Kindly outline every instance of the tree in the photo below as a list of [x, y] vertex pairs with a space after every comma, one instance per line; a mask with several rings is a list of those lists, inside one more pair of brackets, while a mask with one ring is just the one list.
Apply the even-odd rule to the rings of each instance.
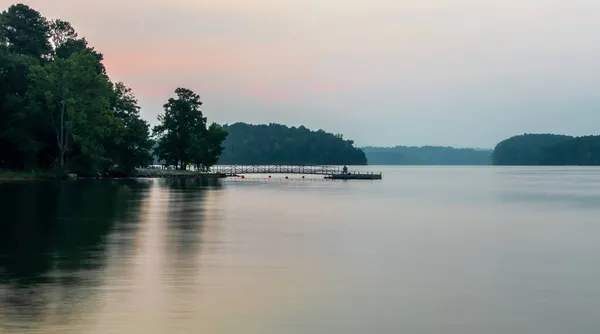
[[92, 174], [116, 165], [129, 174], [136, 166], [146, 164], [150, 158], [149, 151], [152, 145], [148, 123], [140, 118], [140, 109], [131, 90], [121, 83], [112, 86], [103, 63], [103, 55], [90, 47], [85, 39], [80, 37], [70, 23], [59, 19], [49, 21], [38, 12], [28, 6], [20, 4], [12, 6], [0, 13], [0, 168], [29, 169], [59, 167], [83, 174]]
[[205, 170], [216, 164], [223, 151], [222, 143], [226, 138], [228, 134], [221, 126], [215, 123], [212, 123], [207, 130], [196, 134], [192, 146], [191, 153], [192, 161], [198, 170]]
[[153, 143], [150, 137], [150, 128], [148, 122], [140, 118], [140, 108], [136, 99], [131, 89], [120, 82], [113, 85], [113, 92], [110, 103], [113, 114], [116, 118], [122, 121], [123, 129], [123, 136], [121, 142], [112, 142], [106, 145], [110, 148], [110, 153], [113, 163], [118, 165], [122, 173], [129, 174], [137, 167], [148, 165], [152, 159], [151, 151]]
[[78, 35], [77, 33], [70, 23], [59, 19], [57, 19], [50, 22], [49, 27], [50, 42], [54, 52], [59, 49], [63, 46], [70, 41], [77, 40]]
[[169, 165], [177, 165], [184, 171], [189, 163], [193, 163], [199, 166], [208, 166], [218, 159], [220, 152], [219, 148], [226, 135], [216, 124], [207, 129], [207, 120], [203, 115], [200, 109], [202, 104], [199, 95], [188, 89], [178, 87], [175, 92], [177, 98], [170, 98], [164, 106], [165, 113], [158, 116], [159, 124], [154, 129], [154, 133], [158, 138], [158, 146], [155, 153]]
[[526, 134], [522, 135], [516, 136], [507, 139], [497, 144], [492, 154], [493, 165], [538, 165], [543, 155], [544, 150], [560, 143], [573, 139], [573, 137], [563, 135], [547, 134]]
[[0, 35], [2, 38], [2, 42], [9, 50], [12, 53], [20, 54], [40, 59], [45, 58], [51, 53], [51, 46], [49, 41], [50, 33], [50, 28], [47, 20], [37, 11], [24, 4], [18, 4], [10, 7], [0, 15]]
[[365, 165], [367, 161], [365, 154], [361, 149], [355, 147], [353, 140], [346, 140], [340, 135], [335, 135], [322, 130], [312, 131], [303, 126], [297, 127], [290, 127], [278, 124], [260, 125], [254, 125], [243, 123], [237, 123], [230, 125], [225, 125], [224, 129], [229, 133], [224, 143], [224, 151], [218, 162], [224, 164], [288, 164], [309, 165], [313, 164], [334, 165]]
[[28, 75], [30, 67], [38, 64], [47, 55], [49, 50], [47, 21], [36, 11], [24, 5], [15, 5], [0, 14], [0, 166], [17, 169], [30, 168], [37, 164], [39, 150], [44, 146], [43, 128], [39, 128], [40, 124], [36, 120], [35, 110], [30, 107], [26, 96], [29, 89]]
[[103, 150], [102, 141], [107, 137], [111, 137], [118, 141], [121, 135], [118, 130], [122, 128], [120, 121], [112, 117], [109, 107], [109, 99], [111, 94], [110, 83], [105, 75], [97, 73], [97, 61], [93, 54], [87, 51], [79, 51], [67, 59], [57, 59], [43, 66], [36, 66], [32, 67], [30, 76], [32, 84], [36, 87], [35, 96], [45, 104], [40, 107], [46, 109], [49, 122], [56, 136], [56, 141], [59, 153], [57, 158], [58, 166], [62, 168], [66, 167], [70, 153], [80, 153], [90, 157], [98, 158], [102, 156]]

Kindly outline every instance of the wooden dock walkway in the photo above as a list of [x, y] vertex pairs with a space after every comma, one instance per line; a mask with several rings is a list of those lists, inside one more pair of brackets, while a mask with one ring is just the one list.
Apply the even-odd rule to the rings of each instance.
[[231, 176], [235, 176], [247, 174], [292, 174], [315, 175], [323, 175], [327, 179], [378, 180], [382, 179], [382, 173], [364, 172], [352, 172], [344, 173], [342, 166], [331, 166], [327, 165], [321, 166], [310, 165], [306, 166], [292, 165], [232, 165], [228, 166], [222, 165], [218, 165], [210, 168], [209, 173]]

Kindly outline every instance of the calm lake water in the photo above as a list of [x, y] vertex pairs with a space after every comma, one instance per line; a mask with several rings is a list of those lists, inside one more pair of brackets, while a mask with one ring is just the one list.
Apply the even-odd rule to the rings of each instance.
[[0, 333], [141, 333], [322, 334], [406, 333], [415, 334], [600, 333], [600, 168], [368, 167], [385, 173], [382, 181], [334, 181], [252, 177], [207, 184], [197, 180], [183, 181], [155, 180], [44, 182], [0, 182]]

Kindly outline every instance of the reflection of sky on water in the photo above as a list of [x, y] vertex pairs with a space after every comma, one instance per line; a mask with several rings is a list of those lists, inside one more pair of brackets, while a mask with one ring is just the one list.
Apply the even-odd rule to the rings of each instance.
[[593, 311], [600, 307], [600, 271], [595, 264], [600, 253], [598, 236], [596, 175], [576, 168], [557, 171], [533, 168], [407, 167], [365, 167], [384, 171], [383, 181], [345, 182], [286, 180], [226, 180], [213, 183], [203, 180], [158, 180], [0, 184], [0, 198], [6, 205], [0, 228], [0, 332], [43, 333], [175, 333], [179, 332], [287, 334], [304, 333], [421, 333], [480, 334], [577, 332], [581, 334], [594, 327]]

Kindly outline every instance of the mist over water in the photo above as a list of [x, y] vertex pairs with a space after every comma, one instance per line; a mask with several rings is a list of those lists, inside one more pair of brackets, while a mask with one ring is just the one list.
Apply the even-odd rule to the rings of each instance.
[[362, 167], [375, 172], [383, 171], [383, 181], [327, 181], [310, 178], [275, 176], [270, 180], [262, 176], [211, 183], [205, 180], [148, 180], [48, 182], [0, 182], [0, 333], [295, 333], [421, 333], [425, 334], [594, 333], [600, 329], [596, 314], [600, 306], [600, 267], [596, 266], [600, 253], [600, 168], [392, 167]]

